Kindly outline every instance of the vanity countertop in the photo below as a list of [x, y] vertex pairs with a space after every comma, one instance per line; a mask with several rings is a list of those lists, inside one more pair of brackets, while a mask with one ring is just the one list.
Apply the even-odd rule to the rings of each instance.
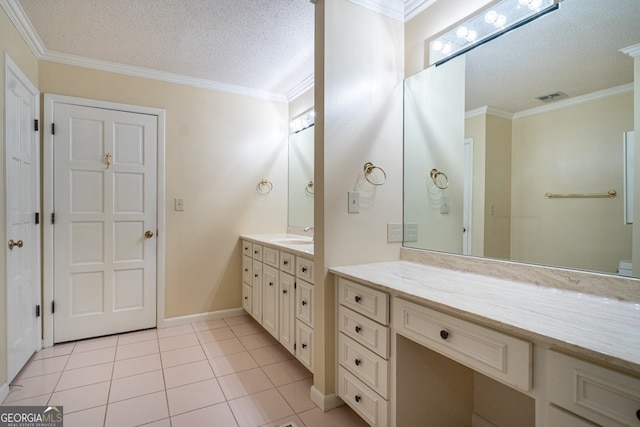
[[534, 285], [447, 269], [406, 261], [396, 261], [329, 268], [331, 272], [340, 276], [363, 282], [382, 290], [391, 291], [398, 296], [450, 312], [488, 326], [558, 348], [578, 353], [591, 359], [623, 368], [640, 375], [640, 304], [571, 291]]
[[286, 250], [289, 252], [309, 258], [313, 258], [314, 250], [313, 239], [309, 236], [294, 234], [284, 234], [260, 234], [240, 235], [241, 239], [247, 240], [256, 243]]

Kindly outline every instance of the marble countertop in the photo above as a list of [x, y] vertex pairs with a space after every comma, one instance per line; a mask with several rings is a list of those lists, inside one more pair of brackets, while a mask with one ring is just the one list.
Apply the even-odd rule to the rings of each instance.
[[540, 342], [575, 352], [602, 362], [615, 365], [640, 374], [640, 304], [621, 301], [578, 292], [540, 286], [441, 268], [405, 261], [397, 261], [330, 268], [331, 273], [363, 282], [406, 298], [453, 312], [491, 327], [498, 328]]
[[241, 239], [247, 240], [256, 243], [286, 250], [297, 255], [301, 255], [307, 258], [313, 258], [314, 250], [313, 239], [309, 236], [294, 234], [258, 234], [240, 235]]

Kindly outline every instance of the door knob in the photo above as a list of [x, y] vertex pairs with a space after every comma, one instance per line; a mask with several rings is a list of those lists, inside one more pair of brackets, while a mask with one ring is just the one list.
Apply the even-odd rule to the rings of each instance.
[[15, 247], [22, 248], [23, 246], [23, 241], [21, 240], [17, 240], [19, 241], [15, 242], [12, 240], [11, 239], [8, 243], [9, 249], [11, 250]]
[[145, 237], [147, 238], [151, 238], [155, 235], [154, 234], [151, 230], [145, 232]]

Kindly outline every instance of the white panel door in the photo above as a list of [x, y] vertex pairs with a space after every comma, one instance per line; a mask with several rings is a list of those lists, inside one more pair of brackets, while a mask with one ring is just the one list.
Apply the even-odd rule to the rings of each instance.
[[55, 214], [54, 237], [54, 299], [55, 303], [54, 342], [61, 342], [152, 327], [156, 326], [156, 269], [157, 117], [150, 115], [59, 103], [54, 108], [54, 208]]
[[10, 383], [40, 345], [40, 335], [36, 310], [40, 298], [39, 267], [39, 229], [35, 216], [39, 208], [39, 133], [35, 131], [34, 121], [39, 113], [38, 102], [39, 94], [35, 88], [9, 59], [5, 57], [8, 63], [6, 81], [6, 187], [7, 275], [7, 330], [8, 382]]

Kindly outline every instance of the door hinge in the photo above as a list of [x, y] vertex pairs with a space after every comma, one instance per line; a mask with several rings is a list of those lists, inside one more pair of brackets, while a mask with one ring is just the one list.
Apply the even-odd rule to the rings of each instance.
[[39, 212], [36, 212], [35, 215], [35, 224], [39, 224], [40, 222], [40, 216]]
[[34, 131], [39, 131], [39, 121], [38, 119], [34, 119]]
[[51, 216], [51, 224], [55, 224], [55, 213], [52, 213]]
[[40, 317], [40, 305], [36, 305], [36, 316], [37, 318]]
[[55, 312], [55, 302], [56, 301], [52, 300], [51, 305], [51, 313], [54, 314]]
[[293, 347], [295, 351], [297, 348], [297, 343], [296, 344], [295, 342]]
[[52, 135], [55, 135], [55, 123], [52, 123], [51, 126], [51, 131]]
[[297, 289], [297, 283], [298, 282], [294, 281], [294, 289]]

